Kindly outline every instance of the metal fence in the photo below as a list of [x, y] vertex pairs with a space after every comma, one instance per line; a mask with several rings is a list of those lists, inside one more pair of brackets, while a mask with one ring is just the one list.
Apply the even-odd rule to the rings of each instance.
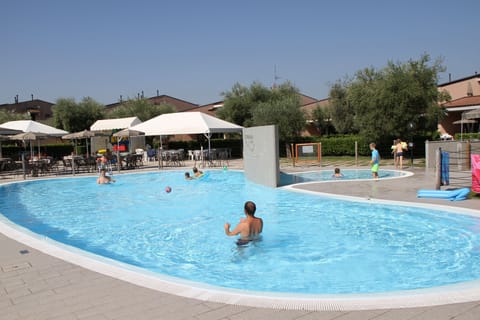
[[[426, 170], [435, 170], [436, 176], [436, 187], [438, 190], [441, 186], [462, 187], [471, 187], [472, 180], [471, 157], [472, 154], [480, 154], [480, 141], [427, 141], [425, 145], [426, 147]], [[445, 161], [445, 154], [442, 158], [442, 153], [446, 153], [446, 157], [448, 157], [448, 167], [442, 169], [442, 161]], [[445, 175], [448, 175], [448, 179], [445, 180]]]

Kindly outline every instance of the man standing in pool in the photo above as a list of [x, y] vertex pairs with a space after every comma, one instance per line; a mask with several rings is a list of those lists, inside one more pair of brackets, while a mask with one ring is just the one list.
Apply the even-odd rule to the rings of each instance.
[[370, 143], [369, 147], [372, 152], [371, 160], [370, 162], [373, 179], [377, 179], [378, 177], [379, 162], [380, 158], [379, 153], [377, 149], [376, 148], [376, 144], [374, 143]]
[[237, 226], [230, 232], [230, 223], [225, 223], [224, 227], [226, 235], [230, 236], [234, 236], [240, 234], [240, 238], [237, 242], [237, 244], [242, 245], [254, 240], [259, 236], [263, 229], [263, 220], [254, 216], [256, 209], [255, 203], [251, 201], [246, 201], [244, 207], [244, 212], [247, 218], [242, 218]]
[[115, 181], [111, 176], [107, 176], [106, 173], [106, 168], [101, 168], [100, 170], [100, 174], [97, 180], [97, 184], [107, 184]]

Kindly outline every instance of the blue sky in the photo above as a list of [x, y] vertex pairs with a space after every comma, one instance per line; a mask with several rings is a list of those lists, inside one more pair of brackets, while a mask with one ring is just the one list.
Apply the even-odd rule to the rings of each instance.
[[227, 0], [128, 1], [98, 0], [67, 1], [59, 0], [1, 0], [0, 39], [0, 103], [11, 103], [18, 93], [20, 101], [29, 100], [32, 93], [36, 98], [53, 102], [58, 98], [71, 97], [78, 100], [88, 95], [103, 104], [117, 102], [120, 96], [133, 98], [142, 91], [146, 97], [154, 96], [158, 92], [200, 104], [211, 103], [222, 99], [221, 93], [230, 90], [236, 82], [247, 86], [256, 80], [267, 86], [273, 85], [275, 65], [279, 78], [276, 82], [290, 81], [303, 93], [318, 99], [326, 98], [331, 84], [366, 67], [383, 68], [388, 61], [401, 62], [419, 58], [425, 52], [433, 59], [442, 58], [447, 71], [440, 75], [440, 82], [447, 82], [450, 73], [453, 80], [480, 72], [480, 37], [478, 17], [480, 6], [479, 0], [437, 1], [341, 0], [334, 1], [312, 0], [256, 0], [231, 1]]

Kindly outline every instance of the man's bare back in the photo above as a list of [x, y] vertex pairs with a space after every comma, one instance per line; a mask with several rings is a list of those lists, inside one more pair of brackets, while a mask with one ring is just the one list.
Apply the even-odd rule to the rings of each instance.
[[263, 229], [263, 220], [254, 216], [255, 210], [256, 212], [256, 207], [254, 203], [250, 201], [245, 202], [245, 210], [246, 218], [242, 218], [237, 226], [230, 232], [230, 224], [226, 223], [224, 226], [225, 232], [228, 236], [232, 236], [240, 234], [240, 238], [239, 241], [243, 243], [247, 243], [252, 240], [258, 238]]

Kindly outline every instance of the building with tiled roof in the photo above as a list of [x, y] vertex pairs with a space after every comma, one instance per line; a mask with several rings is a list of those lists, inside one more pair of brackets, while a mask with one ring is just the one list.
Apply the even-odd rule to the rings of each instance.
[[[182, 112], [191, 110], [199, 107], [199, 105], [180, 99], [167, 95], [160, 95], [156, 94], [158, 95], [151, 97], [145, 99], [156, 105], [162, 105], [167, 104], [173, 106], [177, 112]], [[124, 102], [121, 97], [119, 102], [109, 104], [105, 106], [107, 112], [112, 110], [120, 106]], [[143, 98], [143, 94], [138, 97], [139, 98]]]
[[[441, 121], [441, 124], [449, 134], [453, 135], [457, 133], [469, 131], [478, 132], [480, 129], [480, 119], [476, 119], [477, 123], [466, 123], [472, 121], [465, 121], [464, 114], [467, 112], [480, 109], [480, 75], [476, 74], [471, 76], [452, 81], [438, 85], [438, 90], [448, 92], [450, 95], [452, 100], [442, 104], [447, 113], [446, 118]], [[465, 123], [461, 124], [463, 119]]]
[[53, 116], [52, 108], [54, 104], [43, 100], [33, 98], [33, 94], [31, 100], [23, 101], [19, 101], [17, 94], [14, 99], [14, 103], [0, 104], [0, 110], [18, 113], [19, 114], [25, 114], [29, 116], [32, 120], [39, 121], [47, 120]]

